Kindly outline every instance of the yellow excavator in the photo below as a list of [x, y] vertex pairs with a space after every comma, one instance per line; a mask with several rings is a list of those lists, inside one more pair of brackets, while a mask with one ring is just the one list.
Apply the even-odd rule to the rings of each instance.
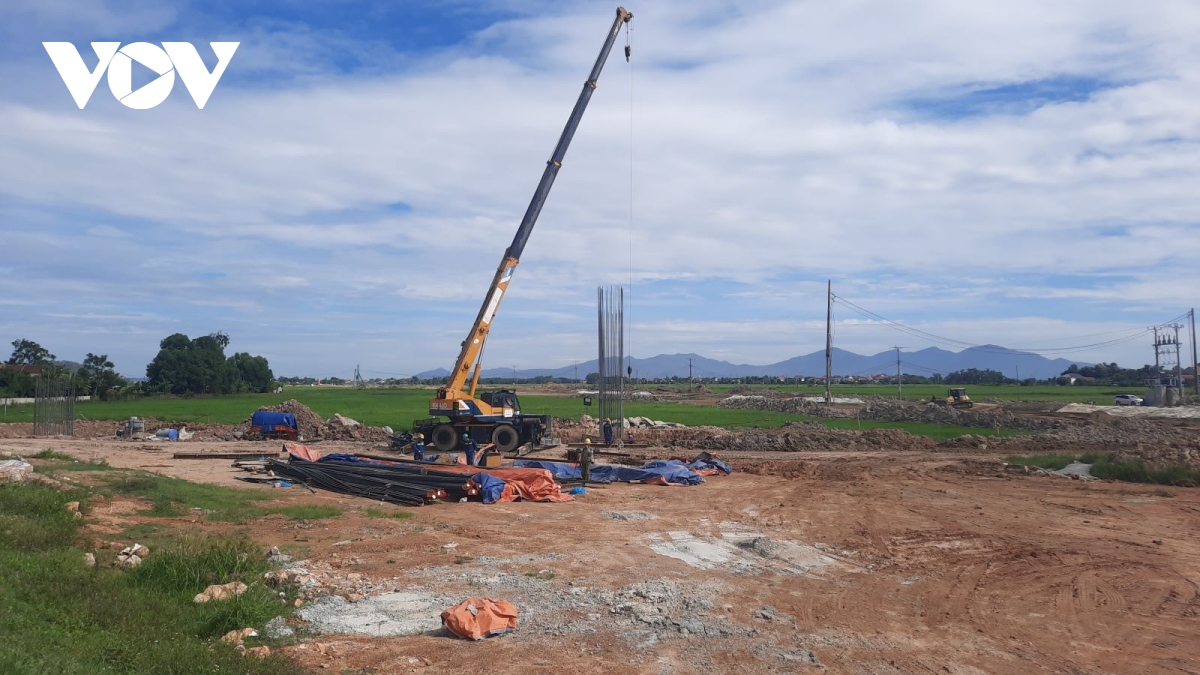
[[[483, 349], [501, 301], [562, 163], [566, 152], [594, 90], [603, 67], [621, 30], [634, 16], [620, 6], [603, 46], [576, 102], [513, 240], [506, 250], [467, 338], [462, 343], [460, 353], [446, 385], [438, 389], [437, 394], [429, 403], [429, 414], [436, 418], [415, 421], [412, 433], [421, 433], [440, 451], [448, 451], [462, 446], [467, 438], [481, 443], [494, 443], [498, 452], [511, 452], [530, 442], [541, 443], [552, 435], [551, 416], [523, 414], [514, 391], [477, 392]], [[625, 48], [626, 59], [631, 58], [628, 42]]]
[[968, 409], [973, 407], [973, 403], [967, 394], [965, 388], [950, 388], [945, 399], [940, 399], [935, 396], [932, 398], [932, 402], [940, 406], [961, 409]]

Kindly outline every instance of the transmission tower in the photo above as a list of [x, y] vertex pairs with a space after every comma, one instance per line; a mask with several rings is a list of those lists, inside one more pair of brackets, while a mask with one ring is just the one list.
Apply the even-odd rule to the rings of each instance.
[[[1154, 384], [1175, 391], [1177, 397], [1182, 397], [1182, 365], [1180, 347], [1179, 330], [1184, 327], [1179, 324], [1172, 324], [1154, 328], [1154, 338], [1156, 375], [1158, 379]], [[1170, 372], [1173, 366], [1174, 375], [1164, 375], [1164, 370]], [[1162, 403], [1170, 404], [1169, 396]]]
[[353, 377], [353, 386], [356, 388], [364, 388], [365, 384], [361, 376], [360, 369], [359, 365], [356, 365]]

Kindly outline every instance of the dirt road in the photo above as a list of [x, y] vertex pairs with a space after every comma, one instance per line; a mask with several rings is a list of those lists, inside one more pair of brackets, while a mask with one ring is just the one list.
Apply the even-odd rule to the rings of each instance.
[[[477, 594], [506, 599], [522, 610], [519, 632], [474, 644], [429, 634], [396, 637], [353, 635], [307, 637], [287, 650], [306, 666], [331, 672], [367, 668], [380, 672], [454, 673], [485, 667], [495, 672], [657, 673], [746, 672], [933, 673], [1180, 673], [1200, 670], [1200, 489], [1169, 488], [1018, 475], [1004, 477], [993, 457], [924, 452], [860, 452], [849, 453], [787, 453], [731, 458], [742, 471], [689, 489], [619, 484], [593, 490], [573, 503], [448, 504], [419, 508], [410, 520], [367, 518], [365, 500], [287, 490], [286, 502], [340, 505], [347, 513], [336, 519], [300, 524], [275, 516], [245, 526], [257, 540], [304, 556], [308, 569], [327, 569], [332, 584], [348, 584], [384, 599], [399, 598], [434, 618], [446, 602]], [[118, 441], [0, 440], [0, 452], [51, 447], [83, 457], [107, 456], [110, 462], [212, 482], [229, 482], [227, 460], [173, 461]], [[370, 603], [332, 605], [330, 612], [354, 613]]]

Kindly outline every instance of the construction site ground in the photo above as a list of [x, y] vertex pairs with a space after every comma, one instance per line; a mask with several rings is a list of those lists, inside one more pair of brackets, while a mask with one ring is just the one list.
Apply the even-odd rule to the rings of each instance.
[[[276, 444], [219, 441], [179, 444], [93, 439], [4, 438], [0, 453], [27, 457], [48, 448], [78, 457], [205, 482], [273, 492], [279, 504], [336, 505], [344, 514], [327, 520], [294, 521], [278, 515], [240, 524], [206, 522], [203, 515], [152, 519], [123, 497], [90, 507], [88, 526], [108, 535], [145, 521], [179, 530], [245, 531], [265, 548], [276, 545], [316, 577], [331, 598], [310, 604], [289, 621], [294, 629], [357, 630], [358, 634], [298, 633], [277, 646], [313, 671], [457, 673], [485, 667], [496, 672], [704, 672], [989, 673], [1066, 672], [1176, 673], [1200, 671], [1200, 489], [1089, 481], [1005, 471], [996, 450], [974, 448], [837, 452], [759, 452], [751, 448], [722, 452], [737, 471], [691, 488], [617, 484], [596, 488], [570, 503], [444, 504], [415, 508], [410, 519], [368, 517], [369, 500], [301, 489], [281, 489], [238, 483], [228, 460], [171, 460], [173, 452], [274, 451]], [[472, 644], [437, 633], [437, 614], [465, 597], [480, 595], [512, 601], [521, 611], [517, 633]], [[367, 450], [367, 443], [322, 443], [322, 450]]]

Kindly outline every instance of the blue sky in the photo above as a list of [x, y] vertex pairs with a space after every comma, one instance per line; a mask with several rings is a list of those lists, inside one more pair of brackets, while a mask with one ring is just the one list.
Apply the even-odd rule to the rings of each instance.
[[[884, 316], [966, 343], [1061, 347], [1091, 343], [1093, 334], [1132, 330], [1172, 318], [1196, 304], [1200, 160], [1199, 5], [1173, 0], [1145, 3], [921, 0], [909, 3], [677, 2], [635, 7], [633, 64], [614, 51], [530, 243], [488, 345], [489, 366], [553, 367], [594, 358], [595, 286], [630, 283], [630, 343], [635, 356], [689, 352], [746, 363], [770, 363], [823, 347], [826, 278], [839, 295]], [[0, 341], [33, 338], [64, 359], [107, 352], [124, 374], [140, 375], [166, 334], [226, 331], [234, 349], [267, 355], [277, 374], [410, 373], [451, 364], [612, 19], [613, 6], [594, 2], [136, 2], [11, 0], [0, 9], [0, 288]], [[166, 102], [151, 110], [129, 110], [114, 100], [103, 80], [84, 111], [77, 109], [40, 42], [72, 41], [91, 65], [90, 41], [192, 41], [211, 68], [210, 40], [242, 43], [204, 110], [198, 110], [178, 81]], [[838, 347], [862, 353], [930, 345], [838, 308]], [[1139, 365], [1154, 358], [1148, 339], [1054, 356]]]

